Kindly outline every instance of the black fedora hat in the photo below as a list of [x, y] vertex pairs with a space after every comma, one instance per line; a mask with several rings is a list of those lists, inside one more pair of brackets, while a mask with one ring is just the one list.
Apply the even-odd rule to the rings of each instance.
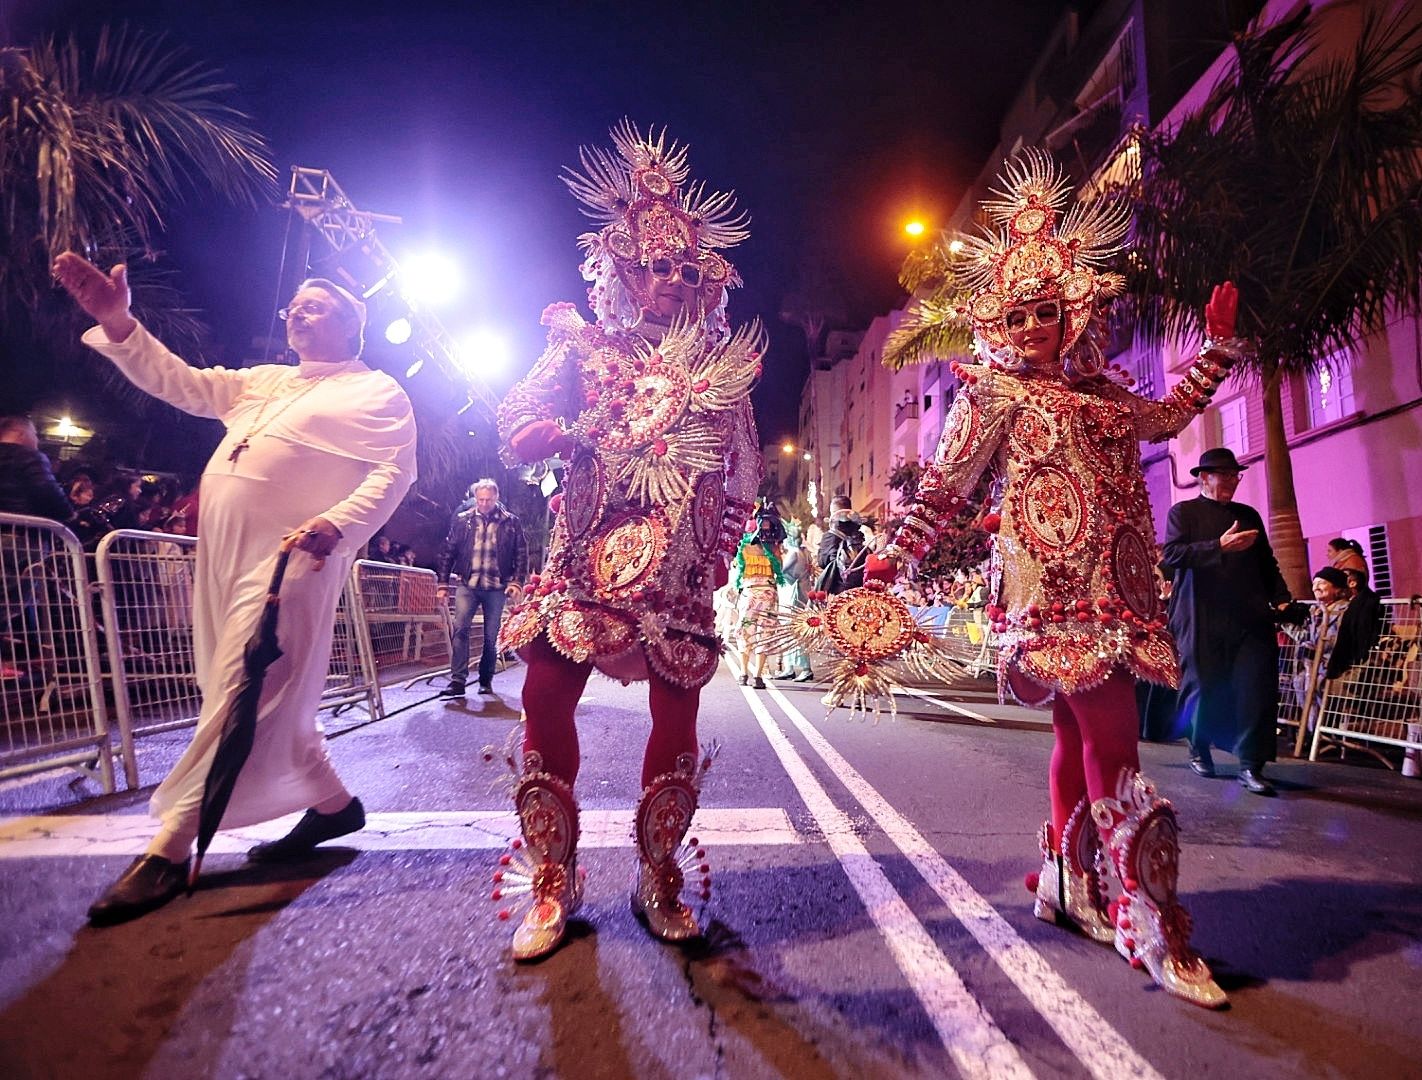
[[1233, 451], [1228, 448], [1219, 447], [1208, 449], [1201, 455], [1198, 465], [1190, 470], [1191, 475], [1198, 477], [1202, 471], [1223, 472], [1240, 472], [1245, 471], [1247, 467], [1239, 463]]

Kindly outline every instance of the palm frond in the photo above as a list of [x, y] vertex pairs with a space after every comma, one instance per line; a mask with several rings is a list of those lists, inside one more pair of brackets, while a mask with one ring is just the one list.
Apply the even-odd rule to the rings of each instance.
[[882, 362], [892, 370], [899, 370], [908, 365], [970, 354], [972, 346], [972, 332], [955, 310], [956, 300], [940, 300], [925, 297], [914, 304], [901, 325], [889, 335], [884, 345]]

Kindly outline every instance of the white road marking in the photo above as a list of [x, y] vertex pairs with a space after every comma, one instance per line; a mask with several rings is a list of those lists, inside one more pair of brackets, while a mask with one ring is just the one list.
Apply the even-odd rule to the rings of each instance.
[[995, 725], [997, 721], [983, 714], [964, 708], [920, 689], [909, 687], [900, 687], [901, 692], [926, 700], [946, 710], [986, 724]]
[[[1117, 1080], [1125, 1076], [1158, 1080], [1161, 1075], [1064, 980], [929, 843], [913, 825], [897, 811], [871, 786], [777, 688], [768, 691], [788, 718], [871, 817], [904, 854], [952, 912], [985, 949], [1085, 1067], [1097, 1080]], [[1123, 963], [1103, 950], [1102, 963]]]
[[[144, 814], [41, 816], [0, 818], [0, 859], [75, 856], [141, 855], [157, 828], [157, 822]], [[520, 831], [513, 810], [369, 813], [365, 830], [332, 841], [332, 845], [370, 851], [411, 850], [491, 850], [503, 848]], [[704, 844], [719, 846], [784, 846], [805, 843], [782, 808], [701, 808], [696, 815], [693, 831]], [[633, 810], [582, 810], [580, 847], [587, 848], [632, 847]], [[283, 836], [297, 819], [295, 814], [283, 819], [217, 834], [209, 852], [216, 854], [242, 853], [255, 843]]]
[[1032, 1072], [1013, 1045], [970, 991], [855, 833], [847, 816], [839, 810], [786, 737], [754, 690], [741, 688], [770, 744], [823, 833], [826, 840], [937, 1031], [942, 1042], [963, 1077], [991, 1080], [1010, 1077], [1031, 1078]]

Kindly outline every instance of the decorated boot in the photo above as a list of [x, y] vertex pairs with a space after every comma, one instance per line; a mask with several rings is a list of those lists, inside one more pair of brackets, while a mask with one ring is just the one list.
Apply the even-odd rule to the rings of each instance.
[[1062, 834], [1059, 853], [1051, 847], [1051, 823], [1044, 823], [1040, 837], [1043, 865], [1039, 875], [1028, 875], [1028, 887], [1035, 892], [1034, 915], [1050, 923], [1064, 918], [1094, 940], [1109, 945], [1115, 941], [1115, 931], [1106, 907], [1103, 884], [1096, 869], [1100, 843], [1097, 831], [1091, 821], [1087, 800], [1083, 798], [1070, 816]]
[[576, 847], [579, 834], [578, 809], [571, 787], [563, 779], [544, 771], [541, 755], [531, 751], [523, 754], [523, 774], [513, 794], [523, 837], [512, 840], [510, 852], [502, 856], [493, 876], [492, 900], [514, 899], [517, 903], [499, 909], [498, 918], [509, 921], [520, 907], [523, 915], [513, 937], [513, 956], [516, 961], [530, 961], [548, 955], [562, 943], [568, 920], [581, 905], [584, 875], [576, 865]]
[[704, 851], [695, 837], [683, 843], [698, 804], [701, 780], [714, 755], [714, 749], [706, 753], [699, 763], [694, 754], [684, 753], [677, 757], [674, 771], [660, 775], [645, 788], [635, 809], [634, 832], [638, 858], [631, 898], [632, 911], [655, 938], [674, 943], [694, 939], [702, 934], [696, 916], [681, 897], [690, 872], [692, 890], [703, 902], [709, 900], [711, 887], [710, 872]]
[[1203, 959], [1190, 945], [1191, 918], [1177, 897], [1179, 854], [1178, 824], [1172, 807], [1139, 772], [1123, 770], [1115, 798], [1102, 798], [1092, 803], [1091, 812], [1106, 847], [1107, 863], [1119, 882], [1121, 893], [1113, 905], [1116, 950], [1135, 966], [1144, 967], [1158, 985], [1173, 995], [1208, 1009], [1226, 1006], [1228, 997], [1216, 983]]

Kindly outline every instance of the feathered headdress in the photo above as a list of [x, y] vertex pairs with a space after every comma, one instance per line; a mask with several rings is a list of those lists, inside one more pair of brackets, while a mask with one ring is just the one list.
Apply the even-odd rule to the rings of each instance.
[[[1007, 163], [990, 198], [982, 203], [989, 222], [979, 225], [976, 232], [953, 237], [943, 266], [949, 277], [944, 295], [919, 301], [909, 319], [885, 348], [886, 363], [901, 352], [914, 353], [914, 338], [954, 324], [971, 327], [978, 351], [990, 362], [1011, 368], [1013, 352], [1004, 323], [1004, 313], [1016, 304], [1033, 299], [1061, 299], [1063, 306], [1062, 358], [1066, 361], [1097, 313], [1099, 303], [1122, 292], [1125, 278], [1105, 268], [1121, 250], [1130, 222], [1130, 206], [1121, 200], [1099, 198], [1075, 202], [1062, 216], [1073, 194], [1063, 171], [1047, 152], [1028, 147]], [[1100, 373], [1100, 357], [1077, 357], [1076, 374], [1086, 376]]]
[[713, 313], [722, 306], [726, 289], [741, 283], [735, 269], [717, 250], [732, 247], [748, 238], [749, 215], [736, 210], [734, 192], [707, 191], [703, 182], [689, 182], [688, 147], [669, 139], [665, 128], [649, 130], [645, 137], [631, 120], [624, 119], [610, 131], [613, 148], [579, 148], [581, 171], [565, 167], [563, 180], [599, 228], [578, 237], [586, 257], [582, 275], [593, 284], [589, 297], [600, 319], [610, 318], [625, 325], [634, 322], [645, 297], [637, 295], [642, 269], [663, 258], [679, 267], [693, 265], [699, 270], [704, 312]]

